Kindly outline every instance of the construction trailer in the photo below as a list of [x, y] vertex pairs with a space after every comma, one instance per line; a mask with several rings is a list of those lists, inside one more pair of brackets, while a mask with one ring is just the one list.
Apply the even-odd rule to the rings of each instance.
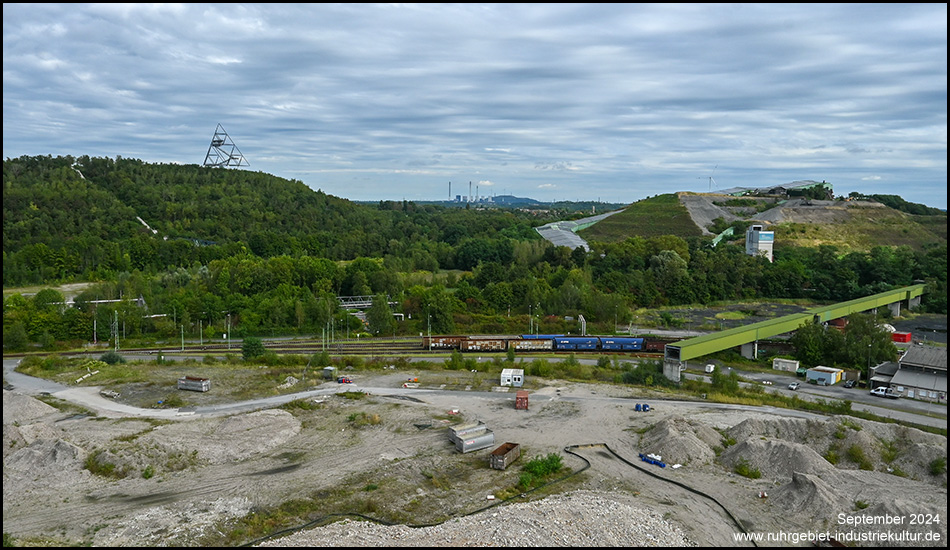
[[799, 361], [795, 360], [786, 359], [780, 358], [773, 358], [772, 369], [789, 372], [796, 372], [800, 365]]
[[456, 441], [456, 449], [461, 453], [466, 453], [483, 449], [494, 446], [495, 442], [494, 435], [491, 430], [485, 429], [476, 433], [466, 435]]
[[500, 378], [500, 386], [522, 387], [524, 382], [524, 369], [503, 369]]
[[518, 459], [521, 454], [520, 445], [516, 443], [506, 442], [491, 452], [489, 459], [491, 468], [499, 470], [504, 470], [509, 465]]
[[515, 410], [528, 410], [529, 398], [529, 392], [522, 390], [516, 391], [515, 404]]
[[828, 386], [836, 384], [842, 380], [844, 371], [841, 369], [828, 367], [819, 365], [806, 371], [806, 382], [824, 386]]
[[210, 379], [190, 376], [186, 376], [178, 379], [177, 386], [179, 390], [184, 390], [204, 392], [209, 391], [211, 386]]

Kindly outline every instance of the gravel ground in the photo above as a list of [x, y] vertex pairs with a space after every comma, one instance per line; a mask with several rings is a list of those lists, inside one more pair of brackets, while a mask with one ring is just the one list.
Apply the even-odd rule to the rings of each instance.
[[[74, 388], [63, 393], [92, 414], [63, 411], [14, 391], [3, 391], [4, 529], [19, 545], [216, 546], [240, 518], [292, 501], [331, 506], [325, 512], [358, 511], [375, 518], [402, 518], [394, 527], [351, 519], [303, 530], [258, 544], [285, 546], [736, 546], [733, 535], [742, 531], [764, 533], [834, 529], [838, 514], [904, 517], [927, 513], [943, 521], [926, 527], [946, 544], [947, 473], [932, 475], [929, 464], [947, 454], [946, 438], [902, 426], [787, 410], [667, 400], [635, 388], [550, 381], [532, 388], [529, 411], [513, 410], [514, 395], [502, 392], [442, 391], [436, 374], [406, 372], [357, 381], [368, 396], [356, 400], [337, 395], [338, 385], [329, 383], [313, 409], [274, 409], [212, 417], [182, 416], [147, 418], [147, 410], [106, 410], [92, 387], [86, 395]], [[522, 445], [522, 459], [504, 471], [487, 468], [488, 449], [461, 455], [447, 439], [445, 425], [476, 420], [489, 424], [498, 444], [509, 440]], [[547, 490], [488, 508], [488, 496], [515, 485], [525, 459], [558, 452], [574, 477]], [[122, 477], [107, 477], [89, 471], [90, 461], [124, 471]], [[660, 454], [668, 467], [663, 469], [638, 461], [638, 453]], [[400, 388], [407, 376], [419, 376], [422, 388], [408, 392]], [[758, 479], [735, 474], [740, 463], [762, 474]], [[651, 412], [635, 412], [634, 403], [650, 401]]]
[[616, 495], [585, 491], [549, 497], [535, 502], [510, 504], [484, 513], [452, 520], [437, 526], [413, 528], [402, 525], [388, 526], [362, 521], [347, 520], [262, 543], [262, 547], [413, 547], [417, 546], [490, 547], [624, 547], [655, 546], [670, 547], [695, 546], [683, 532], [657, 514], [625, 502]]

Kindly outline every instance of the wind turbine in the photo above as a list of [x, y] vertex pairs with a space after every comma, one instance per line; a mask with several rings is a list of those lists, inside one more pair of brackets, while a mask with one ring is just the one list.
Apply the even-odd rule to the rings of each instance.
[[[711, 192], [712, 185], [716, 182], [715, 181], [712, 175], [718, 167], [718, 163], [714, 168], [714, 169], [708, 178], [709, 184], [709, 191]], [[696, 178], [699, 179], [704, 179], [702, 178]]]

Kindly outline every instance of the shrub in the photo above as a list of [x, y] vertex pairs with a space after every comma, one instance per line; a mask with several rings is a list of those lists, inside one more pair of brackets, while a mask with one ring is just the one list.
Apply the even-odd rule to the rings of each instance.
[[562, 457], [555, 453], [551, 453], [544, 457], [537, 457], [528, 462], [524, 467], [524, 470], [536, 476], [543, 477], [558, 472], [562, 466]]
[[110, 365], [121, 364], [127, 363], [124, 357], [115, 351], [109, 351], [102, 355], [99, 360]]

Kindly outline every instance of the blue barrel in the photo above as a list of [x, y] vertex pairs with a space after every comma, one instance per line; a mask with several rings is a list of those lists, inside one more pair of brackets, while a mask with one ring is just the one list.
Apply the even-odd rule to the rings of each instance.
[[637, 403], [635, 406], [635, 410], [636, 412], [640, 412], [641, 410], [641, 404]]
[[650, 410], [650, 406], [647, 404], [643, 404], [643, 406], [642, 410], [645, 412]]

